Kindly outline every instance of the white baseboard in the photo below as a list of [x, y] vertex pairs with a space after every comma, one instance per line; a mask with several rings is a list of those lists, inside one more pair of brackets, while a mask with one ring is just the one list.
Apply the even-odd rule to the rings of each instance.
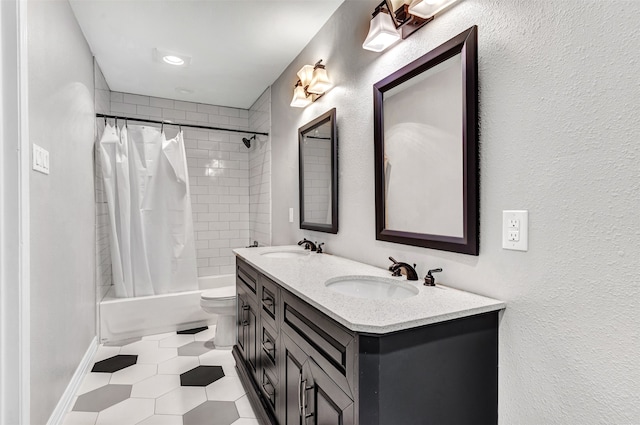
[[81, 384], [86, 373], [90, 366], [98, 347], [97, 337], [94, 337], [89, 346], [68, 385], [47, 422], [47, 425], [60, 425], [71, 406], [71, 404]]

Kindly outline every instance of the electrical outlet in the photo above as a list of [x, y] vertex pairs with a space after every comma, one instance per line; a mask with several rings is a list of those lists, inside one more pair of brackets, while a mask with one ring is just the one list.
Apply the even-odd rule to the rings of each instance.
[[524, 251], [528, 250], [528, 210], [504, 210], [503, 215], [502, 244], [503, 249]]

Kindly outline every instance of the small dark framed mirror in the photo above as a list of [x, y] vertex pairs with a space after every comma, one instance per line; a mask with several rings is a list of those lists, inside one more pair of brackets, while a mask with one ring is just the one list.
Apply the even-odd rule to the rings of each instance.
[[300, 228], [330, 233], [338, 233], [338, 201], [337, 140], [336, 109], [334, 108], [303, 126], [299, 128], [299, 188], [300, 210]]
[[478, 225], [479, 211], [477, 104], [477, 26], [473, 27], [448, 41], [374, 85], [375, 190], [376, 194], [376, 239], [386, 241], [474, 255], [478, 255], [479, 247]]

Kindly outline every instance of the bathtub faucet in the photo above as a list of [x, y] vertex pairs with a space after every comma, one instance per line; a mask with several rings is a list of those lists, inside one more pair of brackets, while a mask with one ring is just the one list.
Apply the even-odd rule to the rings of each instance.
[[304, 244], [304, 249], [306, 250], [310, 249], [315, 252], [317, 249], [316, 245], [311, 241], [310, 241], [305, 238], [302, 238], [304, 239], [300, 241], [299, 240], [298, 245], [301, 246]]
[[253, 244], [248, 246], [245, 247], [248, 248], [258, 247], [258, 241], [256, 240], [254, 240]]

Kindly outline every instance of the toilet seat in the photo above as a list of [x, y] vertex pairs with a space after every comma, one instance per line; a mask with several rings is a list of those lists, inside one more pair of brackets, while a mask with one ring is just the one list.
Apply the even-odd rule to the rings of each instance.
[[236, 293], [235, 286], [228, 286], [224, 287], [211, 289], [204, 291], [201, 295], [201, 299], [206, 300], [219, 300], [236, 299]]

